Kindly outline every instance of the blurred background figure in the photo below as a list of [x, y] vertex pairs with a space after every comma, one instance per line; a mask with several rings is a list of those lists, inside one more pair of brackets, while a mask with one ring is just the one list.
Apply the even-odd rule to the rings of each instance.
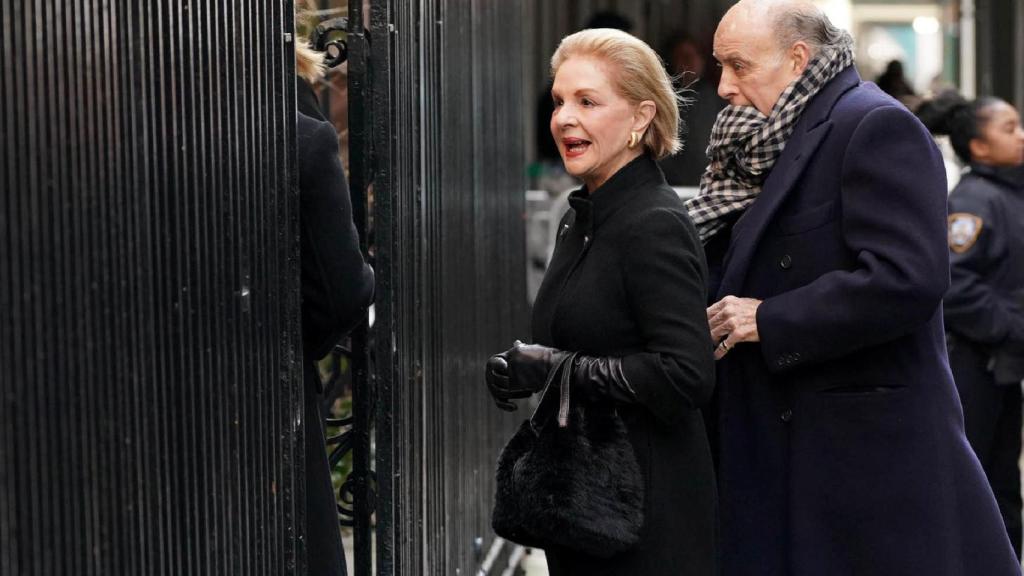
[[684, 129], [683, 136], [683, 148], [680, 152], [661, 161], [660, 165], [669, 184], [676, 186], [697, 186], [708, 162], [706, 153], [712, 128], [719, 112], [726, 104], [717, 94], [717, 67], [707, 65], [713, 60], [709, 43], [698, 41], [697, 38], [686, 33], [678, 33], [667, 43], [663, 58], [678, 88], [687, 88], [683, 95], [690, 101], [683, 112]]
[[917, 96], [904, 75], [904, 68], [902, 63], [898, 60], [893, 60], [888, 63], [884, 72], [877, 78], [876, 83], [883, 91], [908, 106], [908, 108], [914, 109], [917, 102]]
[[1024, 134], [1017, 109], [1001, 99], [990, 97], [967, 101], [951, 90], [922, 106], [918, 115], [934, 134], [949, 135], [953, 150], [969, 169], [949, 197], [948, 233], [951, 264], [951, 283], [944, 305], [950, 363], [963, 408], [967, 436], [982, 465], [994, 493], [1012, 545], [1020, 559], [1022, 534], [1020, 469], [1022, 413], [1021, 383], [1024, 378], [1024, 187], [1015, 172], [1024, 164]]

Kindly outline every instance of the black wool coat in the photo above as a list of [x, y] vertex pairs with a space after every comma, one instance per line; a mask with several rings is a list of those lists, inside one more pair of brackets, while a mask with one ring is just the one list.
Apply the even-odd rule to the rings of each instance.
[[945, 180], [941, 157], [929, 134], [904, 106], [860, 78], [851, 66], [826, 85], [808, 104], [758, 196], [733, 227], [717, 297], [729, 295], [762, 299], [756, 318], [761, 342], [736, 345], [718, 364], [718, 446], [723, 576], [859, 576], [863, 575], [1006, 576], [1021, 574], [984, 474], [965, 437], [962, 413], [946, 356], [941, 299], [949, 283]]
[[373, 272], [363, 259], [352, 217], [352, 207], [345, 175], [338, 154], [337, 134], [331, 125], [299, 112], [297, 116], [297, 150], [299, 174], [302, 336], [304, 352], [304, 393], [306, 484], [306, 544], [308, 573], [329, 576], [343, 576], [346, 572], [335, 501], [332, 489], [320, 407], [320, 385], [315, 363], [361, 319], [373, 296]]
[[645, 522], [637, 548], [603, 561], [552, 547], [546, 550], [552, 576], [571, 574], [669, 576], [711, 575], [715, 573], [715, 482], [712, 461], [701, 412], [712, 394], [714, 365], [705, 307], [707, 270], [698, 236], [682, 204], [651, 157], [642, 156], [621, 169], [591, 195], [584, 189], [571, 194], [571, 210], [563, 220], [551, 264], [540, 288], [533, 311], [533, 338], [537, 343], [594, 356], [622, 357], [624, 374], [636, 393], [635, 401], [618, 404], [645, 481]]

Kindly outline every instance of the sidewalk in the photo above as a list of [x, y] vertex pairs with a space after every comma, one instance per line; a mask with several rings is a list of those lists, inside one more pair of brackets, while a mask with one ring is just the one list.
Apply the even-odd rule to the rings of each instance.
[[547, 564], [543, 550], [537, 549], [530, 549], [529, 553], [525, 555], [520, 565], [524, 571], [525, 576], [548, 576]]

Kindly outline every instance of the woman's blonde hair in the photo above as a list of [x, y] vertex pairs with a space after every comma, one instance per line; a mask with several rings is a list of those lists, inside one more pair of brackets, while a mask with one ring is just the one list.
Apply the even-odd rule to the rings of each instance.
[[555, 76], [560, 66], [571, 57], [594, 57], [612, 66], [610, 79], [621, 96], [636, 104], [646, 100], [654, 101], [657, 111], [641, 141], [645, 147], [657, 160], [679, 151], [682, 145], [679, 136], [680, 114], [679, 110], [683, 100], [673, 87], [672, 81], [659, 57], [646, 43], [627, 33], [616, 29], [588, 29], [569, 35], [562, 40], [551, 59], [551, 77]]
[[315, 86], [326, 74], [325, 53], [314, 50], [307, 39], [303, 37], [297, 37], [295, 43], [296, 65], [296, 74], [305, 80], [311, 85]]

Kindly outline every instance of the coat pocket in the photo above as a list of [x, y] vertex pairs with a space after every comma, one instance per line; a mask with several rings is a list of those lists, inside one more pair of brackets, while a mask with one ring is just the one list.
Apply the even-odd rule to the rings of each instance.
[[907, 387], [903, 385], [875, 384], [853, 384], [846, 383], [825, 387], [819, 390], [818, 393], [826, 396], [841, 397], [862, 397], [892, 395], [904, 391]]
[[794, 235], [813, 230], [821, 227], [835, 220], [836, 216], [836, 204], [834, 200], [826, 203], [798, 213], [782, 217], [777, 221], [777, 225], [782, 235]]

